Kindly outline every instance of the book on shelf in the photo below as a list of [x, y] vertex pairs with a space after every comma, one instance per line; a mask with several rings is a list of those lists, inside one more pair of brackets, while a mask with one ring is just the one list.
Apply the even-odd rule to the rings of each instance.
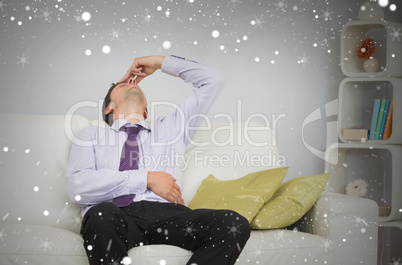
[[385, 120], [386, 122], [388, 112], [389, 104], [390, 101], [388, 100], [386, 100], [385, 107], [384, 106], [384, 111], [383, 115], [382, 120], [377, 121], [380, 123], [380, 129], [378, 139], [381, 140], [383, 139], [383, 133], [385, 125]]
[[391, 211], [391, 207], [386, 205], [380, 205], [378, 206], [379, 208], [379, 216], [382, 217], [386, 217], [390, 215]]
[[392, 122], [393, 104], [393, 100], [390, 100], [390, 102], [388, 112], [387, 118], [385, 123], [385, 127], [382, 140], [383, 139], [387, 139], [391, 136], [392, 130]]
[[372, 117], [370, 130], [369, 139], [369, 140], [373, 140], [375, 137], [375, 133], [378, 116], [381, 103], [381, 100], [379, 99], [375, 99], [374, 102]]
[[381, 99], [381, 103], [379, 112], [378, 117], [376, 124], [375, 135], [375, 140], [379, 140], [380, 128], [381, 130], [381, 124], [384, 113], [386, 103], [386, 99]]
[[345, 140], [355, 140], [360, 141], [369, 139], [368, 138], [368, 134], [369, 130], [365, 129], [359, 129], [361, 128], [354, 129], [350, 129], [346, 128], [342, 130], [342, 135]]
[[393, 107], [392, 100], [384, 99], [375, 99], [374, 101], [372, 117], [370, 129], [368, 137], [369, 140], [379, 140], [388, 139], [392, 132], [392, 109]]

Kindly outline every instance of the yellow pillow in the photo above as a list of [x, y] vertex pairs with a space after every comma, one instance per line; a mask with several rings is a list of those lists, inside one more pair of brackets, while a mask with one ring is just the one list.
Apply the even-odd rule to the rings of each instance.
[[312, 208], [313, 204], [317, 201], [324, 189], [329, 177], [330, 173], [294, 178], [282, 184], [269, 201], [263, 206], [255, 217], [251, 224], [252, 229], [270, 229], [283, 228], [292, 224], [297, 221]]
[[288, 167], [265, 170], [249, 174], [239, 179], [225, 181], [217, 179], [212, 175], [210, 175], [205, 179], [203, 181], [196, 194], [190, 203], [188, 208], [195, 209], [205, 208], [212, 209], [226, 209], [233, 210], [245, 217], [251, 222], [260, 209], [272, 196], [280, 186], [288, 170]]

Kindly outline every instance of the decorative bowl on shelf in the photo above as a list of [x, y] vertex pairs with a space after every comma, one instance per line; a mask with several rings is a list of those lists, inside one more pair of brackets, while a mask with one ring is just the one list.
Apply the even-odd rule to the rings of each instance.
[[370, 58], [365, 60], [363, 64], [364, 70], [364, 71], [369, 73], [378, 72], [379, 68], [379, 62], [377, 58], [375, 57], [370, 57]]

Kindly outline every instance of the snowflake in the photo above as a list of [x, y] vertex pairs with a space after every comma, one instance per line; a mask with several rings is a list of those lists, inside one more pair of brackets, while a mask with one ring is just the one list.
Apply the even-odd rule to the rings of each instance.
[[23, 69], [25, 66], [25, 65], [29, 64], [28, 59], [30, 58], [29, 56], [25, 56], [24, 52], [22, 55], [23, 56], [17, 56], [18, 59], [17, 64], [21, 64], [22, 66]]
[[186, 222], [186, 227], [181, 230], [185, 232], [185, 236], [189, 235], [190, 236], [194, 236], [194, 233], [198, 230], [194, 228], [194, 224], [190, 222]]
[[390, 265], [398, 265], [402, 264], [401, 261], [401, 257], [397, 258], [399, 259], [397, 261], [393, 256], [392, 259], [393, 261], [387, 264]]
[[281, 11], [285, 12], [286, 10], [287, 5], [286, 5], [284, 0], [280, 0], [275, 4], [277, 8], [277, 10], [281, 10]]
[[310, 58], [311, 58], [310, 56], [306, 56], [304, 52], [303, 55], [298, 57], [298, 62], [300, 65], [301, 63], [304, 68], [307, 64], [310, 64]]
[[228, 4], [226, 5], [231, 5], [236, 6], [236, 4], [240, 4], [242, 2], [239, 0], [229, 0]]
[[46, 252], [49, 248], [49, 250], [53, 248], [51, 248], [52, 241], [49, 241], [47, 237], [46, 240], [41, 240], [41, 243], [39, 247], [42, 248], [43, 248], [44, 252]]
[[259, 17], [255, 16], [254, 18], [255, 19], [251, 21], [251, 23], [255, 28], [258, 27], [262, 28], [262, 24], [265, 24], [265, 22], [263, 18], [263, 15], [262, 15]]
[[258, 258], [262, 258], [262, 253], [263, 253], [261, 248], [256, 247], [255, 250], [255, 257]]
[[192, 6], [193, 5], [195, 0], [186, 0], [186, 1], [185, 5], [189, 5]]
[[120, 38], [122, 35], [122, 31], [118, 29], [112, 29], [112, 32], [109, 34], [112, 36], [112, 40], [123, 40]]
[[392, 28], [392, 31], [394, 31], [389, 33], [392, 37], [392, 39], [393, 41], [397, 39], [398, 39], [399, 42], [401, 39], [400, 37], [402, 36], [402, 32], [400, 27], [397, 31], [395, 28]]
[[241, 224], [239, 225], [235, 225], [234, 221], [233, 223], [232, 221], [232, 225], [227, 227], [229, 230], [228, 234], [232, 234], [235, 237], [238, 233], [242, 233], [239, 231], [239, 227], [241, 226]]
[[329, 240], [322, 240], [322, 244], [320, 244], [320, 247], [324, 248], [324, 251], [327, 252], [329, 251], [327, 250], [332, 250], [332, 248], [333, 250], [332, 245], [334, 243]]
[[5, 7], [11, 5], [9, 4], [4, 3], [5, 0], [1, 0], [0, 3], [0, 9], [3, 13]]
[[366, 220], [358, 216], [356, 216], [354, 222], [356, 223], [355, 226], [357, 227], [361, 225], [362, 226], [364, 225], [368, 227], [369, 226], [366, 221]]
[[47, 10], [41, 10], [42, 14], [36, 17], [40, 17], [43, 18], [45, 22], [51, 22], [51, 15], [53, 12], [48, 10], [48, 8], [45, 9]]
[[154, 21], [153, 16], [149, 14], [147, 14], [143, 16], [143, 23], [147, 23], [148, 26], [151, 22], [152, 22]]
[[76, 227], [80, 225], [82, 220], [81, 216], [76, 215], [76, 216], [73, 217], [72, 222], [74, 227]]
[[321, 46], [325, 46], [323, 47], [327, 46], [328, 48], [329, 44], [328, 39], [326, 38], [322, 40], [321, 45]]
[[279, 230], [281, 231], [278, 231], [275, 235], [276, 240], [283, 240], [285, 236], [285, 234], [283, 230]]
[[321, 10], [322, 14], [320, 17], [323, 18], [324, 21], [327, 21], [332, 20], [332, 14], [334, 13], [333, 11], [329, 11], [329, 8], [325, 9], [327, 10]]
[[6, 229], [2, 229], [0, 232], [0, 239], [3, 243], [4, 242], [4, 238], [7, 236], [9, 236], [4, 232], [5, 230]]

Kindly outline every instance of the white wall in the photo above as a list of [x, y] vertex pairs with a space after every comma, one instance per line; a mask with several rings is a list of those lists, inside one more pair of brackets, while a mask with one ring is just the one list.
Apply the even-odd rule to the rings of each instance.
[[[318, 152], [325, 152], [327, 135], [333, 138], [333, 131], [327, 131], [327, 124], [335, 125], [336, 116], [326, 117], [324, 106], [338, 98], [338, 85], [344, 77], [339, 67], [339, 35], [343, 24], [350, 20], [357, 20], [357, 13], [362, 1], [344, 0], [321, 0], [299, 1], [284, 0], [268, 1], [238, 0], [124, 1], [62, 1], [17, 1], [5, 0], [0, 7], [0, 76], [0, 112], [43, 114], [64, 114], [72, 107], [87, 101], [94, 104], [103, 99], [110, 83], [120, 79], [136, 56], [156, 54], [174, 54], [217, 66], [226, 72], [227, 81], [225, 88], [212, 109], [210, 115], [227, 113], [235, 120], [246, 120], [252, 113], [267, 117], [273, 126], [273, 117], [278, 119], [276, 130], [279, 149], [290, 168], [287, 178], [324, 172], [324, 162], [307, 148], [305, 143]], [[158, 73], [141, 83], [149, 102], [166, 100], [178, 103], [191, 88], [174, 78]], [[302, 131], [303, 121], [318, 108], [323, 118], [305, 126], [303, 144]], [[76, 112], [95, 119], [100, 111], [96, 108], [85, 107]], [[393, 13], [386, 8], [386, 19], [393, 21], [401, 20], [402, 5]], [[87, 10], [91, 15], [89, 22], [79, 21], [80, 15]], [[101, 49], [105, 44], [111, 47], [110, 54], [104, 54]], [[218, 38], [213, 38], [211, 34], [216, 29], [220, 33]], [[172, 44], [168, 50], [163, 47], [164, 40]], [[85, 54], [86, 50], [92, 51], [90, 57]], [[237, 113], [241, 103], [241, 118]], [[397, 0], [389, 1], [398, 5]]]

